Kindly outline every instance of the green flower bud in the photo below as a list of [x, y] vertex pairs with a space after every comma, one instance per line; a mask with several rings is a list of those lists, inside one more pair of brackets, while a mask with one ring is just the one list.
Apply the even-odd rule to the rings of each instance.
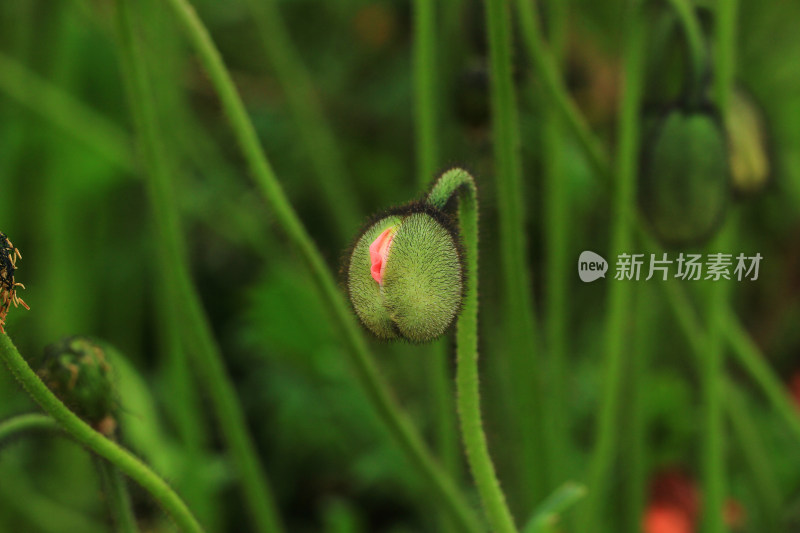
[[111, 367], [107, 361], [104, 349], [93, 340], [83, 337], [71, 337], [45, 347], [44, 355], [38, 365], [38, 374], [58, 398], [76, 414], [100, 432], [108, 436], [112, 435], [116, 427], [118, 405]]
[[385, 215], [370, 225], [357, 241], [352, 251], [347, 271], [347, 287], [352, 304], [362, 323], [380, 339], [402, 338], [413, 342], [426, 342], [441, 336], [453, 322], [460, 308], [463, 296], [463, 269], [459, 247], [445, 216], [432, 206], [413, 205]]
[[711, 236], [724, 217], [730, 193], [728, 155], [726, 139], [717, 116], [712, 110], [678, 110], [668, 111], [655, 125], [653, 133], [643, 148], [641, 172], [639, 182], [639, 201], [641, 209], [656, 235], [665, 243], [673, 245], [683, 245], [697, 243]]
[[768, 156], [766, 127], [760, 110], [750, 97], [740, 90], [733, 92], [725, 122], [730, 150], [730, 161], [732, 184], [735, 192], [740, 195], [754, 194], [760, 191], [765, 185], [770, 174], [770, 161]]

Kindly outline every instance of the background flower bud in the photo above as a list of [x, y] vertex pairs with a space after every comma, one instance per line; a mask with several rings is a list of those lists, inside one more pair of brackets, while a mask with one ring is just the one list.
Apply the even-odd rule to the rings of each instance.
[[767, 145], [767, 133], [762, 112], [749, 96], [741, 90], [733, 91], [725, 123], [730, 149], [730, 162], [732, 183], [735, 192], [740, 195], [745, 195], [757, 193], [765, 186], [770, 174], [770, 162]]
[[675, 245], [698, 243], [711, 235], [723, 218], [730, 195], [728, 153], [725, 135], [716, 114], [710, 110], [688, 110], [679, 109], [669, 111], [655, 124], [653, 133], [643, 148], [642, 163], [639, 184], [639, 201], [641, 209], [655, 234], [665, 243]]
[[[438, 211], [430, 207], [414, 205], [395, 214], [389, 214], [370, 226], [358, 240], [351, 255], [348, 267], [348, 291], [355, 310], [364, 325], [382, 339], [403, 338], [413, 342], [426, 342], [441, 336], [452, 323], [458, 312], [463, 296], [463, 281], [462, 262], [455, 237]], [[388, 227], [394, 229], [379, 283], [372, 275], [369, 247]]]
[[71, 337], [45, 347], [44, 355], [38, 365], [37, 373], [58, 398], [63, 402], [75, 413], [100, 432], [109, 435], [113, 434], [116, 426], [118, 403], [111, 368], [107, 361], [104, 349], [93, 340], [83, 337]]

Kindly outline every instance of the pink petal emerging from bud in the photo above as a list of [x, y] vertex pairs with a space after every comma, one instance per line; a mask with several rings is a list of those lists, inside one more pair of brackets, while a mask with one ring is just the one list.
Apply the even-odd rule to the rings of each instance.
[[371, 274], [377, 283], [381, 283], [390, 245], [395, 233], [395, 227], [389, 227], [380, 234], [372, 243], [369, 247], [371, 266]]

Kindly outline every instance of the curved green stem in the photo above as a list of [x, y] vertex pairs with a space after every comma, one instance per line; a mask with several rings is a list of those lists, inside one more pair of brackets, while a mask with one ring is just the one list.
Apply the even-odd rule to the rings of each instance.
[[[606, 326], [605, 365], [604, 385], [595, 437], [595, 446], [591, 460], [588, 487], [590, 492], [581, 518], [579, 531], [586, 532], [594, 531], [599, 523], [603, 523], [601, 510], [607, 490], [615, 451], [624, 355], [627, 349], [626, 337], [633, 292], [631, 283], [618, 281], [610, 285]], [[619, 120], [619, 146], [617, 156], [617, 180], [613, 208], [614, 217], [610, 258], [629, 251], [633, 242], [633, 219], [639, 143], [639, 114], [641, 105], [643, 49], [642, 42], [644, 30], [639, 10], [639, 0], [631, 0], [628, 4], [626, 31], [624, 70], [625, 85]]]
[[74, 414], [55, 396], [39, 378], [22, 357], [6, 334], [0, 334], [0, 357], [15, 377], [35, 401], [66, 431], [77, 441], [116, 466], [122, 472], [135, 481], [151, 494], [164, 510], [172, 516], [178, 526], [185, 532], [202, 533], [203, 529], [182, 500], [169, 485], [140, 460], [119, 445], [100, 434]]
[[542, 378], [538, 362], [538, 346], [531, 285], [526, 255], [525, 213], [523, 207], [522, 169], [517, 105], [512, 76], [511, 37], [508, 4], [505, 0], [485, 0], [486, 21], [490, 51], [492, 131], [501, 257], [503, 296], [511, 386], [514, 408], [527, 416], [513, 418], [519, 432], [519, 446], [522, 504], [528, 506], [543, 494], [541, 473], [540, 412], [541, 403], [539, 382]]
[[0, 447], [4, 442], [31, 431], [57, 431], [61, 428], [52, 417], [40, 414], [25, 414], [9, 418], [0, 422]]
[[522, 529], [522, 533], [550, 533], [555, 531], [561, 515], [578, 502], [581, 498], [585, 497], [587, 490], [585, 486], [572, 482], [566, 482], [545, 499], [535, 510], [525, 527]]
[[693, 7], [688, 0], [667, 0], [674, 10], [685, 35], [691, 66], [691, 79], [689, 95], [692, 102], [698, 103], [704, 98], [704, 82], [708, 68], [708, 56], [701, 28]]
[[452, 169], [444, 174], [436, 183], [426, 199], [428, 203], [441, 209], [454, 194], [459, 193], [459, 223], [461, 236], [464, 247], [466, 288], [463, 306], [457, 322], [456, 340], [457, 344], [457, 385], [458, 407], [461, 422], [462, 434], [468, 460], [492, 530], [497, 533], [514, 533], [516, 529], [494, 469], [481, 419], [478, 373], [477, 326], [478, 306], [478, 207], [477, 192], [473, 178], [463, 169]]
[[187, 0], [166, 0], [174, 10], [200, 56], [218, 93], [235, 135], [258, 188], [272, 210], [276, 220], [307, 265], [343, 337], [355, 373], [370, 401], [392, 436], [416, 469], [422, 474], [434, 493], [451, 513], [464, 531], [475, 532], [479, 530], [479, 522], [452, 481], [435, 461], [419, 434], [402, 411], [379, 372], [361, 331], [344, 297], [321, 255], [285, 195], [260, 145], [252, 123], [220, 55], [204, 26]]
[[[128, 492], [123, 479], [114, 465], [104, 460], [97, 460], [97, 466], [104, 483], [112, 514], [118, 526], [121, 533], [135, 533], [137, 529], [131, 507]], [[0, 422], [0, 448], [7, 441], [32, 431], [50, 431], [61, 432], [62, 428], [51, 416], [39, 414], [23, 414]]]
[[209, 323], [190, 277], [172, 191], [166, 156], [164, 152], [148, 75], [140, 51], [132, 15], [132, 0], [122, 0], [119, 4], [119, 11], [125, 69], [131, 94], [130, 101], [141, 140], [148, 172], [148, 192], [158, 230], [158, 243], [162, 264], [169, 282], [168, 293], [177, 308], [185, 311], [183, 334], [197, 360], [200, 375], [209, 391], [216, 416], [236, 466], [243, 488], [243, 495], [256, 526], [263, 533], [283, 531], [272, 492], [247, 427], [244, 414], [237, 397], [235, 388], [228, 375]]

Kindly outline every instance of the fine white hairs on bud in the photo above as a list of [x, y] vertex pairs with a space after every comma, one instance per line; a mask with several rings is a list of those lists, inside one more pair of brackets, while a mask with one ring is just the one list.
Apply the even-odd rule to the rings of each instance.
[[417, 343], [428, 342], [442, 335], [453, 322], [460, 309], [464, 290], [462, 258], [456, 236], [444, 214], [430, 205], [413, 204], [381, 216], [364, 231], [352, 249], [347, 268], [347, 287], [352, 304], [363, 325], [381, 339], [403, 339]]

